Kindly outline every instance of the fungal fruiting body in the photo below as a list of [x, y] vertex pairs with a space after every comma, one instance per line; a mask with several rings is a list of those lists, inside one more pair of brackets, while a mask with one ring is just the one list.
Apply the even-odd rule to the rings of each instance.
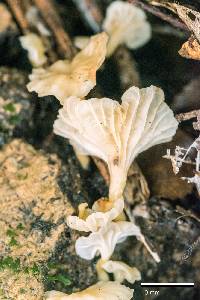
[[147, 20], [144, 11], [137, 7], [129, 3], [121, 1], [114, 1], [108, 6], [105, 19], [103, 23], [103, 29], [108, 33], [109, 37], [107, 56], [110, 56], [116, 49], [119, 45], [124, 44], [131, 49], [136, 49], [142, 46], [150, 40], [151, 36], [151, 29], [150, 25]]
[[118, 222], [111, 222], [105, 226], [101, 227], [97, 232], [92, 232], [89, 236], [85, 237], [81, 237], [77, 239], [75, 246], [77, 254], [81, 257], [87, 260], [93, 259], [96, 255], [100, 255], [102, 260], [109, 260], [117, 244], [122, 242], [129, 236], [135, 236], [139, 237], [141, 234], [139, 227], [131, 222], [123, 221]]
[[34, 33], [29, 33], [29, 34], [22, 36], [19, 38], [22, 46], [24, 49], [28, 51], [28, 57], [31, 63], [34, 67], [40, 67], [47, 62], [47, 58], [45, 54], [46, 50], [46, 48], [41, 38], [41, 37]]
[[[107, 200], [100, 201], [102, 202], [109, 203], [109, 210], [105, 211], [106, 210], [103, 211], [99, 210], [100, 208], [98, 204], [99, 200], [95, 202], [95, 203], [92, 208], [93, 209], [88, 210], [86, 206], [84, 204], [84, 209], [85, 213], [83, 212], [81, 213], [85, 215], [83, 215], [78, 217], [74, 216], [69, 216], [67, 220], [68, 226], [73, 229], [85, 232], [96, 232], [101, 227], [106, 227], [109, 223], [115, 219], [123, 212], [124, 205], [124, 201], [121, 197], [121, 199], [119, 199], [113, 203]], [[102, 203], [101, 206], [102, 208]]]
[[95, 156], [105, 161], [108, 167], [110, 175], [109, 200], [114, 201], [121, 198], [122, 196], [126, 181], [128, 169], [135, 158], [138, 154], [154, 145], [170, 141], [176, 131], [178, 124], [173, 115], [173, 113], [164, 101], [164, 92], [159, 88], [152, 86], [147, 88], [141, 89], [134, 87], [129, 88], [123, 95], [121, 104], [108, 98], [99, 99], [95, 98], [81, 101], [76, 97], [71, 97], [65, 100], [63, 108], [59, 112], [58, 118], [54, 124], [54, 132], [57, 134], [69, 139], [72, 144], [84, 154]]
[[[79, 217], [71, 216], [68, 219], [68, 225], [72, 228], [81, 231], [92, 232], [86, 237], [81, 237], [75, 242], [76, 253], [83, 258], [89, 260], [100, 255], [101, 259], [108, 261], [113, 253], [116, 244], [120, 243], [127, 237], [133, 235], [143, 242], [148, 250], [157, 262], [160, 262], [159, 256], [149, 248], [138, 226], [130, 222], [117, 220], [117, 216], [121, 214], [123, 209], [123, 192], [126, 182], [128, 169], [135, 158], [139, 153], [154, 145], [170, 141], [175, 133], [178, 125], [173, 113], [164, 101], [164, 94], [162, 90], [156, 87], [152, 86], [147, 88], [141, 89], [134, 87], [129, 88], [123, 95], [121, 104], [108, 98], [96, 99], [97, 98], [81, 101], [76, 97], [71, 97], [66, 100], [62, 109], [60, 109], [58, 118], [54, 124], [54, 132], [59, 135], [69, 139], [72, 144], [84, 154], [95, 156], [103, 160], [107, 164], [110, 175], [109, 199], [104, 205], [98, 201], [91, 209], [87, 209], [87, 213], [83, 213], [84, 209]], [[110, 206], [110, 210], [105, 210], [104, 206]], [[97, 206], [99, 211], [94, 211]]]
[[125, 286], [118, 283], [119, 282], [113, 282], [110, 281], [106, 282], [99, 282], [96, 284], [80, 292], [74, 293], [70, 295], [55, 291], [51, 291], [46, 293], [46, 300], [128, 300], [132, 299], [133, 294], [133, 290]]
[[86, 47], [75, 56], [72, 61], [66, 60], [59, 60], [49, 67], [45, 69], [43, 68], [34, 69], [30, 77], [30, 81], [27, 87], [30, 92], [34, 91], [38, 93], [39, 97], [54, 95], [62, 104], [67, 97], [75, 95], [81, 99], [85, 97], [96, 84], [96, 72], [100, 67], [105, 59], [106, 53], [106, 47], [108, 38], [107, 33], [103, 32], [92, 37]]
[[117, 282], [121, 283], [125, 280], [132, 284], [136, 281], [141, 280], [141, 274], [138, 270], [137, 268], [128, 266], [128, 265], [120, 261], [114, 261], [110, 260], [108, 261], [102, 262], [101, 266], [103, 270], [104, 270], [108, 273], [113, 273], [114, 278]]

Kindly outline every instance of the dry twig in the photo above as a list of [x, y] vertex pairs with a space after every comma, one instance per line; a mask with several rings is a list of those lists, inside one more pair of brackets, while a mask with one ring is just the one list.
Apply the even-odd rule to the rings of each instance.
[[129, 0], [127, 1], [131, 3], [136, 6], [137, 6], [163, 20], [167, 22], [173, 26], [180, 29], [185, 31], [189, 31], [187, 27], [184, 23], [170, 15], [168, 15], [161, 11], [156, 7], [152, 5], [145, 3], [139, 0]]
[[72, 58], [75, 53], [75, 49], [72, 44], [71, 40], [69, 36], [63, 27], [62, 22], [54, 6], [52, 1], [50, 0], [33, 0], [47, 24], [53, 33], [55, 37], [58, 47], [59, 53], [61, 56], [69, 59]]
[[183, 113], [178, 114], [175, 116], [178, 122], [181, 123], [183, 121], [189, 120], [193, 118], [195, 118], [200, 114], [200, 110], [194, 110], [189, 112]]
[[29, 24], [25, 16], [24, 9], [24, 1], [22, 0], [6, 0], [15, 18], [21, 29], [24, 34], [28, 32], [29, 32]]
[[101, 28], [101, 24], [103, 19], [103, 17], [99, 8], [94, 0], [73, 0], [73, 1], [83, 16], [86, 22], [87, 22], [94, 32], [99, 32]]

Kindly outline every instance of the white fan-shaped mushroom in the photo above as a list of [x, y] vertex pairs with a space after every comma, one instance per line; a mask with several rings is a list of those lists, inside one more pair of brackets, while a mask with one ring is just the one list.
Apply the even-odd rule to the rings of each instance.
[[101, 265], [104, 270], [109, 273], [113, 273], [115, 281], [117, 281], [120, 283], [126, 280], [130, 283], [132, 284], [136, 281], [141, 280], [141, 274], [137, 268], [128, 266], [128, 265], [120, 261], [114, 261], [110, 260], [105, 262]]
[[136, 87], [132, 87], [125, 92], [122, 97], [122, 104], [107, 98], [85, 100], [81, 101], [75, 97], [71, 97], [64, 103], [64, 107], [59, 112], [59, 116], [54, 125], [54, 132], [66, 138], [70, 139], [71, 143], [84, 154], [95, 156], [100, 158], [107, 163], [110, 175], [109, 199], [113, 201], [121, 198], [125, 186], [128, 169], [135, 158], [138, 154], [154, 145], [170, 141], [176, 131], [178, 124], [171, 110], [164, 101], [164, 94], [162, 90], [156, 87], [152, 86], [151, 87], [140, 89]]
[[110, 38], [108, 43], [108, 47], [107, 56], [111, 55], [116, 49], [119, 45], [124, 44], [129, 48], [134, 49], [144, 45], [147, 41], [148, 42], [151, 36], [151, 28], [149, 23], [147, 22], [145, 13], [140, 9], [129, 3], [121, 1], [113, 1], [108, 7], [106, 13], [106, 17], [103, 23], [103, 29], [109, 34]]
[[74, 293], [70, 295], [65, 294], [61, 292], [54, 291], [46, 292], [45, 297], [46, 300], [128, 300], [132, 299], [133, 295], [133, 290], [127, 287], [116, 282], [113, 282], [109, 281], [107, 282], [99, 282], [96, 284], [80, 292]]
[[54, 95], [61, 103], [68, 97], [73, 95], [82, 98], [84, 98], [96, 84], [96, 72], [102, 64], [106, 55], [108, 35], [103, 32], [96, 35], [91, 38], [87, 46], [74, 57], [72, 61], [62, 60], [58, 61], [46, 69], [41, 68], [33, 70], [33, 72], [30, 76], [30, 81], [27, 87], [30, 92], [34, 91], [38, 93], [39, 97], [50, 95]]
[[24, 49], [28, 51], [28, 57], [31, 63], [34, 67], [40, 67], [47, 62], [47, 58], [45, 54], [46, 50], [46, 47], [45, 47], [41, 38], [41, 37], [34, 33], [29, 33], [29, 34], [22, 36], [19, 38], [22, 46]]
[[97, 203], [95, 203], [92, 210], [90, 210], [90, 214], [85, 220], [80, 218], [76, 216], [68, 216], [67, 221], [68, 226], [73, 229], [80, 231], [91, 232], [89, 231], [94, 232], [98, 230], [101, 227], [105, 226], [113, 220], [117, 218], [122, 212], [124, 207], [124, 203], [123, 199], [119, 199], [113, 203], [113, 207], [107, 211], [104, 212], [95, 210], [95, 207], [97, 207], [98, 200]]
[[111, 256], [115, 248], [116, 244], [123, 242], [128, 236], [133, 236], [140, 237], [141, 233], [139, 227], [130, 222], [122, 221], [120, 222], [113, 222], [109, 223], [106, 227], [102, 227], [96, 232], [91, 233], [88, 237], [80, 237], [76, 242], [75, 246], [77, 254], [81, 257], [85, 259], [89, 260], [93, 259], [96, 255], [101, 255], [101, 259], [108, 260]]

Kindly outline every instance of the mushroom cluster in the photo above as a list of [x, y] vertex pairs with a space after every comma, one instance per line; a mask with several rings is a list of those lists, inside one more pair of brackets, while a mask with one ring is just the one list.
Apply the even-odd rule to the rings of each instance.
[[[81, 203], [78, 216], [69, 216], [67, 222], [69, 227], [89, 234], [78, 238], [75, 245], [76, 253], [84, 259], [89, 260], [99, 257], [96, 267], [100, 282], [81, 292], [68, 295], [54, 291], [49, 292], [45, 295], [47, 300], [82, 299], [116, 299], [127, 300], [132, 298], [132, 290], [120, 284], [125, 280], [131, 283], [141, 279], [140, 271], [122, 262], [110, 260], [116, 245], [123, 242], [129, 236], [134, 236], [144, 244], [158, 263], [160, 260], [158, 255], [150, 250], [139, 227], [132, 222], [128, 221], [124, 211], [124, 202], [123, 193], [126, 183], [128, 170], [138, 154], [157, 144], [164, 143], [171, 140], [176, 131], [178, 124], [171, 110], [164, 101], [164, 94], [162, 90], [154, 86], [141, 89], [132, 85], [122, 96], [121, 104], [117, 101], [107, 98], [100, 98], [84, 99], [96, 83], [96, 72], [102, 64], [107, 54], [113, 52], [121, 41], [131, 47], [137, 47], [150, 37], [150, 29], [143, 12], [120, 1], [115, 1], [110, 7], [103, 25], [107, 33], [103, 32], [92, 37], [86, 47], [81, 51], [70, 61], [59, 61], [46, 69], [42, 68], [33, 70], [28, 87], [29, 91], [36, 91], [39, 96], [54, 95], [60, 102], [62, 106], [57, 119], [54, 123], [54, 133], [68, 139], [77, 152], [83, 155], [94, 156], [104, 161], [108, 168], [110, 177], [109, 192], [107, 198], [98, 199], [90, 209], [87, 203]], [[126, 24], [120, 28], [113, 17], [118, 14], [117, 20], [121, 22], [126, 18]], [[129, 35], [133, 30], [137, 39], [134, 41], [129, 39]], [[114, 282], [109, 281], [108, 273], [113, 273]], [[140, 27], [144, 25], [144, 32]], [[134, 28], [128, 26], [134, 24]], [[110, 38], [108, 43], [108, 33]]]
[[[118, 0], [111, 3], [108, 7], [106, 11], [106, 15], [102, 25], [103, 30], [107, 33], [109, 37], [106, 56], [110, 57], [120, 45], [124, 45], [130, 49], [136, 49], [146, 44], [150, 40], [151, 36], [151, 28], [150, 24], [147, 20], [145, 12], [139, 8], [129, 3], [122, 1]], [[75, 39], [75, 43], [76, 47], [80, 49], [84, 48], [87, 44], [89, 39], [87, 36], [77, 36]]]

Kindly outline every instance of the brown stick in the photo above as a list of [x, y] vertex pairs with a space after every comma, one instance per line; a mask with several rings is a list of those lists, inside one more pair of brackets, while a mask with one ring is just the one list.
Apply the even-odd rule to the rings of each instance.
[[75, 53], [75, 49], [72, 44], [70, 38], [66, 32], [63, 27], [62, 22], [51, 0], [33, 0], [47, 24], [53, 33], [57, 42], [58, 48], [58, 50], [61, 56], [65, 58], [71, 59]]
[[167, 15], [154, 6], [150, 5], [151, 4], [144, 3], [139, 0], [128, 0], [128, 2], [134, 5], [143, 9], [144, 10], [169, 23], [173, 26], [185, 31], [189, 32], [189, 30], [185, 24], [179, 20], [169, 15]]
[[94, 32], [99, 32], [101, 29], [101, 24], [103, 20], [103, 16], [95, 0], [73, 0], [73, 1], [83, 16], [83, 17], [87, 22]]
[[29, 25], [27, 20], [25, 16], [24, 9], [23, 0], [6, 0], [15, 18], [21, 29], [24, 34], [28, 32], [29, 32]]
[[193, 118], [195, 118], [200, 114], [200, 110], [194, 110], [186, 113], [182, 113], [178, 114], [175, 116], [177, 121], [180, 123], [183, 121], [189, 120]]

